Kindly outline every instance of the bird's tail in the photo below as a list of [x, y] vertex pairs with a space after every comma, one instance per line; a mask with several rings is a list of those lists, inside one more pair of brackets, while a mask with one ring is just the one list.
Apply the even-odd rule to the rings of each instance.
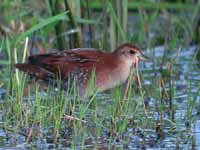
[[47, 78], [53, 77], [54, 75], [53, 76], [52, 72], [47, 71], [47, 70], [36, 65], [28, 64], [15, 64], [15, 67], [20, 70], [30, 75], [34, 76], [38, 79], [42, 79], [45, 80]]

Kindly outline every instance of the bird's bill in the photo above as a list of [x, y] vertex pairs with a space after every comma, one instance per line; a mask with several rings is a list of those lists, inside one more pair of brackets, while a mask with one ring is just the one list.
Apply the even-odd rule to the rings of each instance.
[[148, 59], [148, 57], [146, 56], [140, 51], [138, 56], [139, 60], [144, 61]]

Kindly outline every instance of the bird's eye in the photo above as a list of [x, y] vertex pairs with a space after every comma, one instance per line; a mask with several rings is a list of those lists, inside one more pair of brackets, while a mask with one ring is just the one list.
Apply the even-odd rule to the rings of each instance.
[[131, 53], [129, 54], [135, 54], [135, 51], [133, 50], [128, 51]]

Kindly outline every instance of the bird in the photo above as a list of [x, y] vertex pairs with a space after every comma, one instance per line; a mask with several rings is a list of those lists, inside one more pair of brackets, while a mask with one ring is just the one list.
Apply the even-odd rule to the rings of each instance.
[[65, 90], [72, 86], [74, 82], [77, 86], [78, 91], [80, 97], [84, 97], [87, 89], [91, 80], [92, 76], [94, 76], [94, 89], [96, 89], [100, 92], [113, 88], [125, 82], [130, 74], [132, 68], [136, 66], [140, 60], [145, 60], [146, 56], [142, 52], [139, 47], [130, 43], [125, 43], [120, 46], [116, 48], [113, 52], [103, 52], [103, 51], [91, 48], [77, 48], [56, 52], [44, 54], [40, 54], [29, 56], [27, 62], [15, 64], [15, 67], [31, 76], [34, 76], [37, 80], [41, 80], [50, 83], [55, 83], [58, 78], [61, 80], [61, 87]]

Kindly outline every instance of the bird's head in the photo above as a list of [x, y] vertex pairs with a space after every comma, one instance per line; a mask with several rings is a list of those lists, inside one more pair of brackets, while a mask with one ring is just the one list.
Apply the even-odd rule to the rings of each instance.
[[121, 60], [127, 62], [129, 64], [131, 65], [129, 66], [135, 65], [141, 60], [143, 61], [147, 59], [147, 58], [137, 46], [127, 43], [125, 44], [124, 44], [117, 48], [114, 53], [115, 53], [119, 56]]

